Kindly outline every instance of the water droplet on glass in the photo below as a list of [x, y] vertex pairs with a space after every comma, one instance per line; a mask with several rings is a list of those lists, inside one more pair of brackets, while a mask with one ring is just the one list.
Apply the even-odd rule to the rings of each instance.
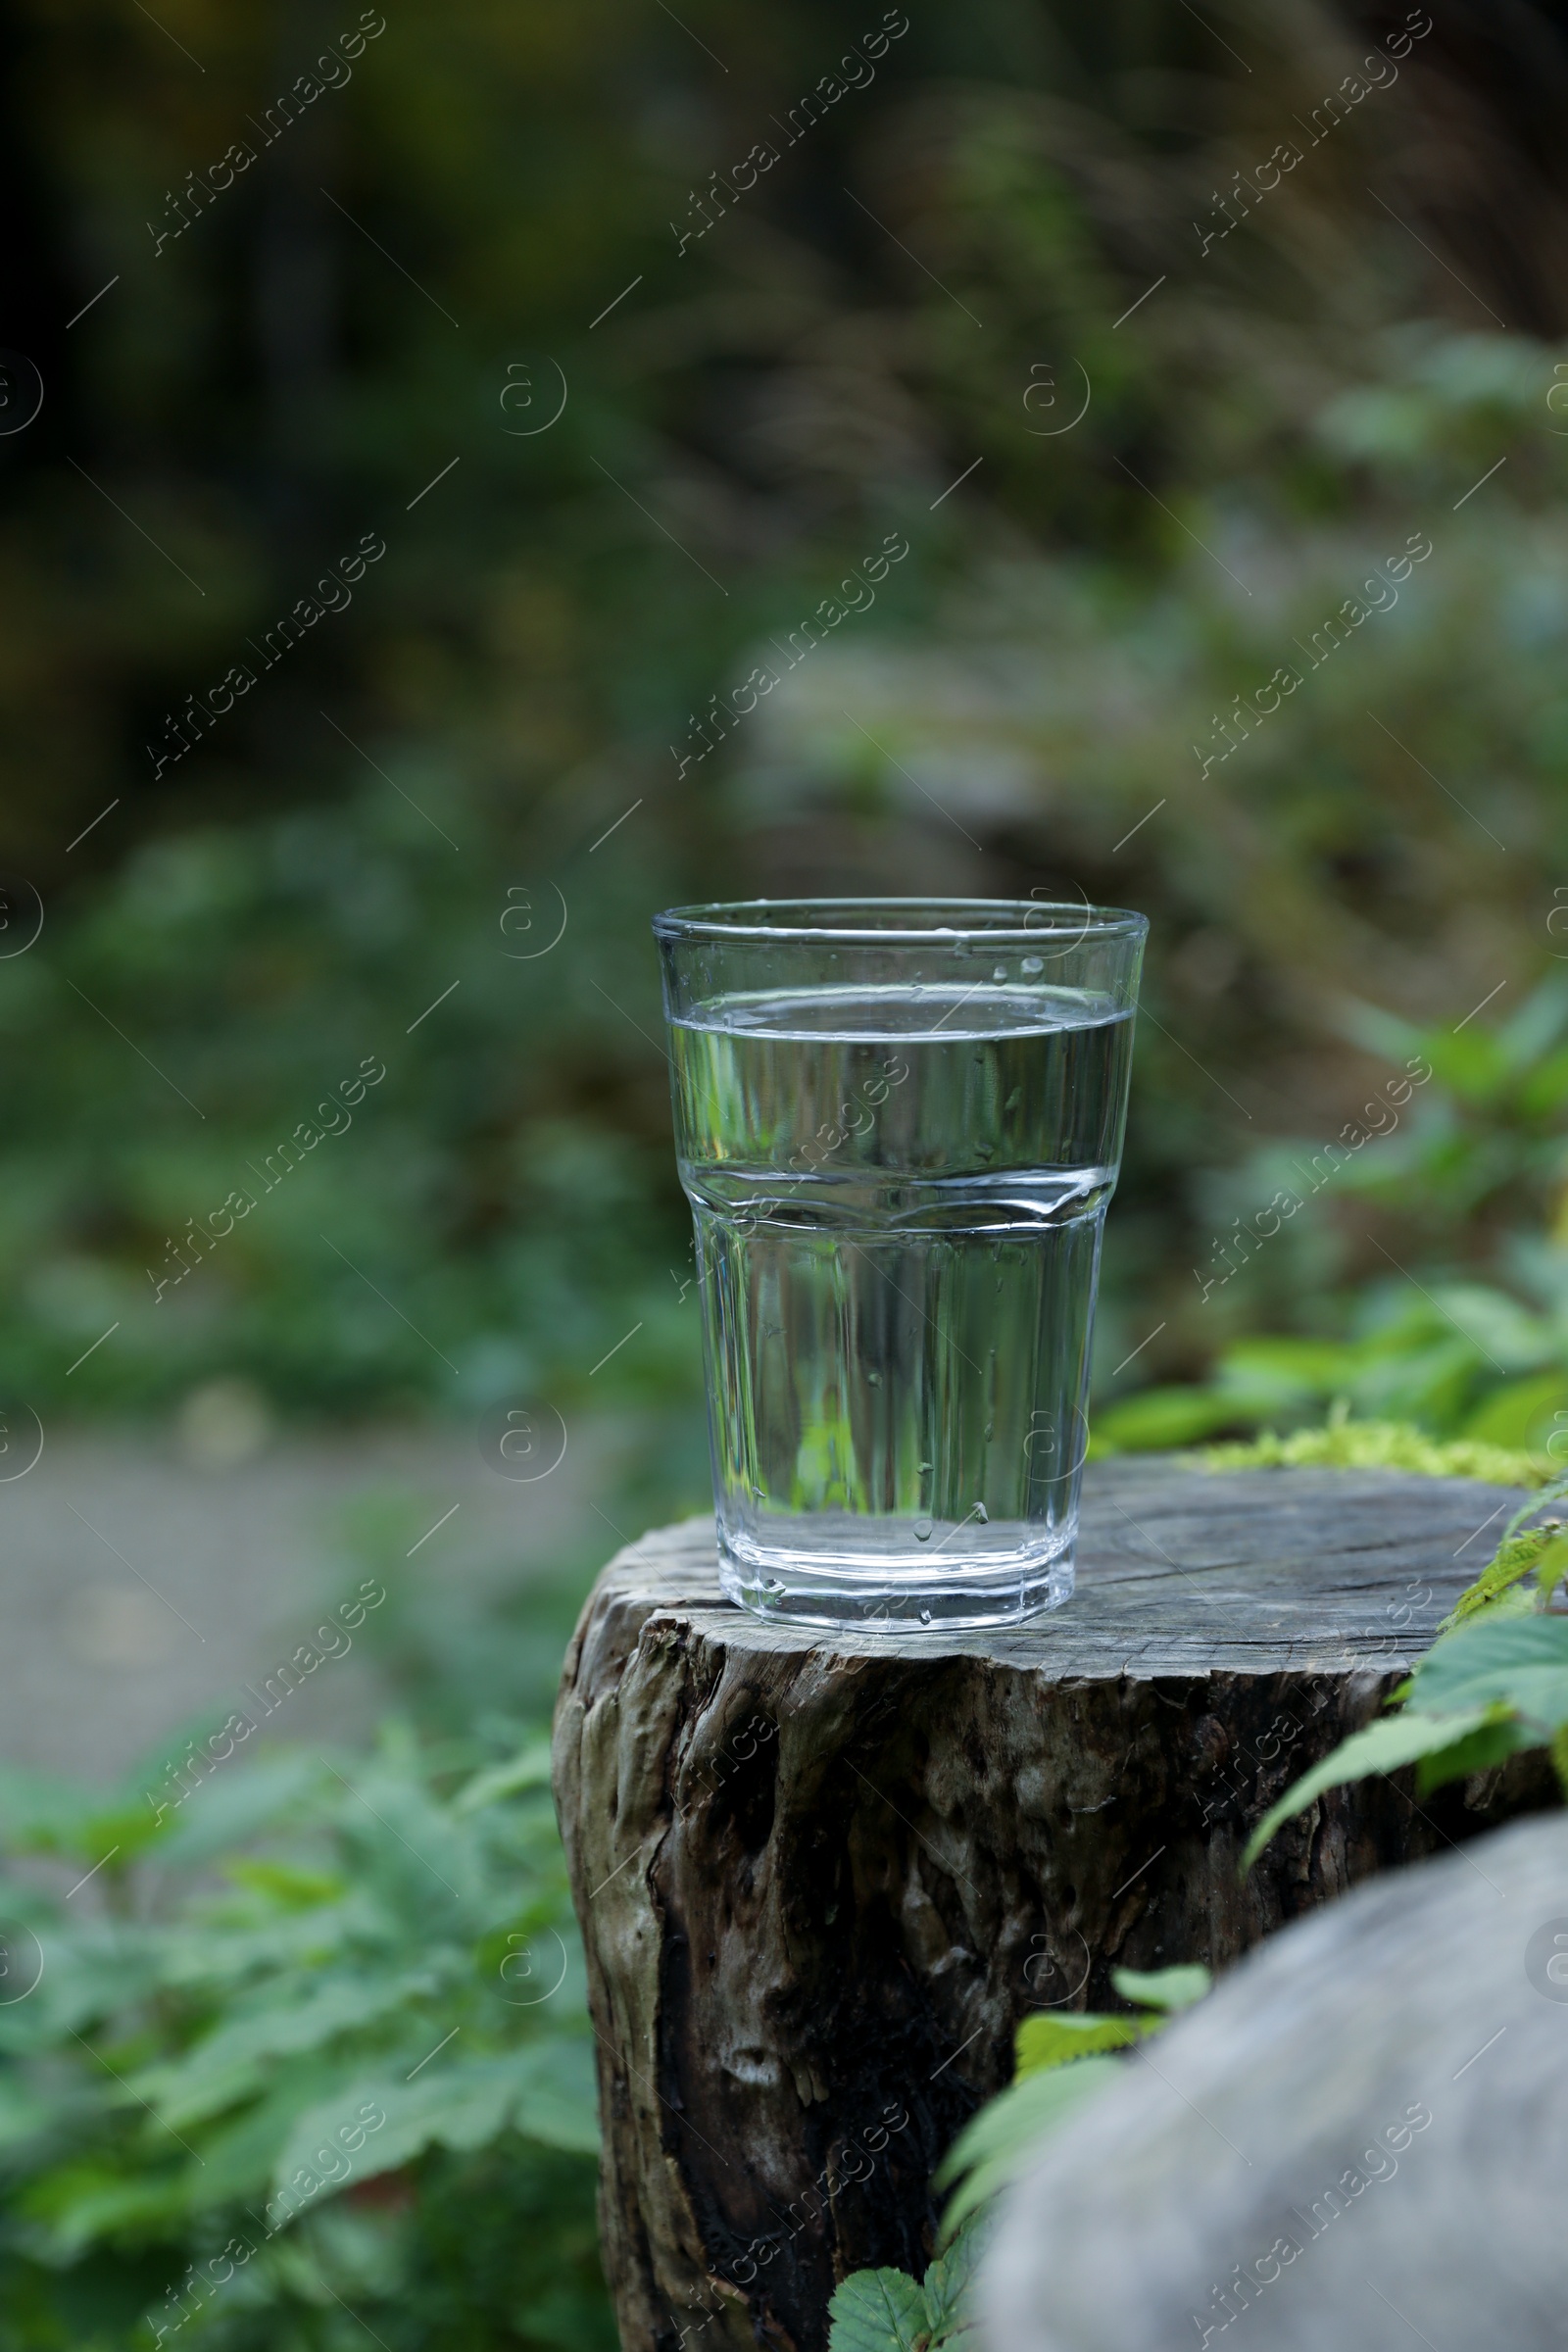
[[762, 1583], [761, 1592], [764, 1597], [770, 1600], [777, 1600], [785, 1594], [786, 1587], [782, 1582], [775, 1579], [767, 1579]]
[[976, 1502], [972, 1515], [979, 1524], [988, 1524], [988, 1513], [983, 1502]]
[[995, 1425], [993, 1421], [989, 1421], [985, 1424], [984, 1431], [984, 1437], [987, 1442], [991, 1441], [994, 1436]]
[[922, 1608], [919, 1612], [920, 1621], [923, 1626], [929, 1627], [932, 1622], [932, 1612], [927, 1608]]
[[873, 1369], [867, 1371], [866, 1377], [868, 1385], [879, 1387], [883, 1384], [883, 1377], [880, 1372]]
[[994, 968], [993, 979], [995, 983], [1004, 983], [1007, 980], [1008, 974], [1005, 966], [999, 965]]
[[934, 1531], [934, 1521], [928, 1517], [914, 1521], [913, 1531], [917, 1541], [924, 1543], [929, 1541]]
[[1043, 970], [1043, 959], [1036, 957], [1029, 957], [1022, 960], [1021, 969], [1025, 975], [1033, 976], [1040, 974]]
[[931, 1472], [934, 1466], [931, 1462], [919, 1462], [918, 1469], [921, 1474], [925, 1474]]

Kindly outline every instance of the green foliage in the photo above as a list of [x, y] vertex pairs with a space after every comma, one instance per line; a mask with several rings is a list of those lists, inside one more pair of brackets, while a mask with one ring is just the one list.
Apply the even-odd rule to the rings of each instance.
[[1159, 2020], [1067, 2012], [1060, 2015], [1038, 2014], [1021, 2022], [1015, 2039], [1015, 2083], [1085, 2057], [1128, 2046], [1150, 2032], [1158, 2030]]
[[[90, 1410], [164, 1406], [216, 1375], [238, 1372], [291, 1415], [514, 1400], [550, 1383], [567, 1404], [600, 1355], [641, 1319], [635, 1361], [612, 1374], [634, 1396], [696, 1387], [696, 1311], [668, 1275], [688, 1268], [689, 1230], [672, 1181], [663, 1100], [650, 1089], [633, 1133], [571, 1112], [572, 1102], [621, 1085], [627, 1048], [608, 1037], [590, 972], [617, 996], [616, 949], [634, 918], [609, 876], [569, 936], [585, 964], [509, 961], [494, 853], [470, 886], [437, 869], [384, 801], [358, 795], [340, 808], [259, 821], [247, 840], [211, 832], [140, 851], [70, 929], [55, 959], [0, 964], [0, 1039], [18, 1054], [0, 1255], [19, 1269], [18, 1308], [0, 1339], [0, 1392]], [[77, 989], [149, 1046], [204, 1115], [200, 1121], [81, 1002]], [[68, 1365], [112, 1322], [120, 1328], [64, 1387]], [[446, 1005], [404, 1033], [455, 978], [462, 982]], [[367, 1056], [386, 1074], [367, 1090], [355, 1078]], [[634, 1058], [650, 1050], [622, 1023]]]
[[[1422, 1758], [1438, 1758], [1458, 1750], [1468, 1754], [1471, 1736], [1493, 1725], [1492, 1709], [1482, 1706], [1440, 1717], [1411, 1709], [1376, 1721], [1344, 1741], [1316, 1766], [1303, 1775], [1266, 1814], [1247, 1843], [1242, 1868], [1249, 1869], [1281, 1825], [1310, 1805], [1328, 1788], [1378, 1774], [1390, 1773]], [[1499, 1735], [1511, 1732], [1504, 1714], [1499, 1712], [1495, 1725]], [[1506, 1737], [1497, 1752], [1508, 1753], [1516, 1742]]]
[[[1187, 10], [1105, 14], [1064, 0], [920, 24], [710, 234], [681, 242], [698, 187], [817, 82], [845, 27], [814, 0], [778, 19], [714, 0], [698, 40], [659, 9], [455, 10], [387, 23], [352, 73], [160, 254], [147, 229], [275, 86], [302, 35], [278, 0], [180, 0], [167, 32], [143, 11], [21, 0], [5, 144], [38, 250], [9, 339], [47, 351], [44, 413], [0, 450], [4, 863], [38, 883], [49, 919], [36, 949], [0, 957], [0, 1040], [11, 1075], [0, 1165], [0, 1392], [89, 1412], [160, 1410], [218, 1374], [243, 1373], [283, 1412], [315, 1417], [560, 1392], [640, 1322], [594, 1391], [696, 1396], [698, 1348], [667, 1116], [647, 914], [657, 903], [775, 888], [1089, 891], [1154, 916], [1126, 1168], [1105, 1259], [1103, 1435], [1145, 1446], [1318, 1418], [1328, 1401], [1538, 1451], [1568, 1402], [1557, 1226], [1568, 1037], [1550, 988], [1568, 739], [1560, 655], [1568, 578], [1552, 341], [1475, 329], [1471, 287], [1510, 312], [1556, 203], [1500, 195], [1509, 35], [1485, 95], [1435, 34], [1397, 86], [1335, 131], [1346, 170], [1294, 172], [1220, 244], [1166, 250], [1195, 187], [1225, 186], [1260, 110], [1288, 122], [1321, 89], [1324, 26], [1257, 4], [1237, 17], [1238, 63]], [[1435, 555], [1274, 716], [1150, 809], [1149, 788], [1420, 525]], [[691, 726], [895, 523], [912, 551], [877, 600], [691, 764]], [[1203, 1303], [1215, 1255], [1413, 1050], [1433, 1064], [1415, 1102]], [[195, 701], [372, 523], [388, 546], [354, 593], [209, 728]], [[385, 1085], [212, 1249], [199, 1231], [367, 1054], [385, 1059]], [[1456, 160], [1411, 238], [1366, 233], [1365, 178], [1404, 139]], [[570, 394], [551, 430], [514, 433], [502, 361], [547, 362]], [[1236, 1345], [1263, 1333], [1349, 1353], [1325, 1385], [1305, 1358], [1243, 1365]], [[1054, 439], [1076, 367], [1094, 394], [1070, 440]], [[961, 450], [984, 464], [937, 504]], [[1506, 252], [1508, 300], [1475, 273]], [[1388, 1009], [1345, 1006], [1348, 971]]]
[[950, 2233], [1011, 2179], [1044, 2129], [1108, 2078], [1115, 2062], [1102, 2053], [1129, 2046], [1163, 2031], [1177, 2012], [1203, 1996], [1210, 1984], [1209, 1972], [1198, 1965], [1148, 1973], [1119, 1969], [1113, 1973], [1113, 1987], [1142, 2015], [1039, 2013], [1021, 2023], [1016, 2034], [1014, 2082], [978, 2112], [948, 2152], [935, 2176], [937, 2184], [957, 2183], [944, 2216], [944, 2232]]
[[947, 2337], [958, 2338], [967, 2330], [970, 2297], [988, 2232], [988, 2220], [979, 2214], [972, 2223], [960, 2227], [928, 2269], [923, 2283], [933, 2335], [932, 2350]]
[[1149, 1973], [1120, 1968], [1112, 1972], [1113, 1989], [1145, 2014], [1123, 2015], [1069, 2012], [1039, 2012], [1021, 2021], [1015, 2036], [1015, 2084], [1086, 2057], [1125, 2047], [1162, 2030], [1171, 2016], [1200, 1999], [1208, 1991], [1212, 1978], [1206, 1968], [1191, 1964]]
[[1439, 1632], [1446, 1632], [1501, 1599], [1534, 1571], [1544, 1594], [1548, 1593], [1568, 1566], [1568, 1546], [1560, 1532], [1561, 1522], [1552, 1520], [1506, 1540], [1479, 1578], [1461, 1594], [1452, 1611], [1443, 1621]]
[[855, 2273], [839, 2286], [831, 2306], [830, 2352], [930, 2352], [966, 2334], [973, 2278], [989, 2229], [991, 2201], [1025, 2166], [1043, 2136], [1114, 2079], [1117, 2061], [1104, 2054], [1154, 2035], [1207, 1991], [1212, 1981], [1206, 1968], [1192, 1964], [1150, 1973], [1119, 1969], [1112, 1973], [1114, 1989], [1144, 2014], [1038, 2013], [1022, 2021], [1016, 2033], [1014, 2081], [972, 2117], [934, 2174], [935, 2184], [956, 2183], [943, 2217], [944, 2251], [928, 2270], [922, 2285], [897, 2270]]
[[1568, 1720], [1568, 1618], [1538, 1614], [1521, 1617], [1494, 1610], [1440, 1640], [1420, 1661], [1412, 1681], [1411, 1703], [1441, 1715], [1456, 1716], [1477, 1709], [1505, 1706], [1518, 1721], [1522, 1744], [1549, 1744], [1550, 1736]]
[[[1283, 1824], [1302, 1812], [1328, 1788], [1416, 1763], [1419, 1794], [1529, 1749], [1546, 1746], [1568, 1796], [1568, 1615], [1550, 1613], [1548, 1605], [1568, 1564], [1568, 1547], [1556, 1519], [1520, 1534], [1520, 1521], [1562, 1494], [1566, 1482], [1558, 1477], [1539, 1500], [1525, 1505], [1508, 1521], [1496, 1552], [1444, 1622], [1445, 1629], [1395, 1695], [1396, 1710], [1354, 1733], [1293, 1785], [1257, 1825], [1243, 1854], [1244, 1874]], [[1518, 1590], [1533, 1571], [1538, 1587], [1532, 1599]]]
[[892, 2268], [855, 2273], [837, 2287], [829, 2307], [832, 2352], [926, 2352], [931, 2340], [932, 2318], [925, 2291], [906, 2274]]
[[[426, 1745], [393, 1722], [370, 1756], [233, 1758], [158, 1822], [145, 1791], [168, 1788], [162, 1758], [109, 1794], [11, 1773], [0, 1789], [9, 1871], [0, 1894], [11, 1953], [41, 1949], [44, 1969], [33, 1992], [0, 2009], [0, 2166], [8, 2185], [0, 2244], [0, 2346], [19, 2352], [68, 2340], [81, 2352], [131, 2352], [171, 2329], [220, 2352], [333, 2352], [369, 2329], [394, 2352], [449, 2344], [510, 2352], [610, 2352], [614, 2340], [594, 2250], [594, 2052], [562, 1857], [536, 1738], [506, 1755], [468, 1740]], [[96, 1865], [97, 1913], [66, 1890]], [[27, 1854], [59, 1859], [49, 1886], [29, 1872]]]
[[[1235, 1324], [1243, 1292], [1297, 1331], [1223, 1336], [1209, 1377], [1193, 1385], [1153, 1387], [1108, 1406], [1096, 1419], [1097, 1451], [1191, 1445], [1221, 1431], [1263, 1428], [1251, 1450], [1225, 1447], [1214, 1466], [1321, 1461], [1352, 1466], [1390, 1465], [1536, 1483], [1556, 1467], [1568, 1435], [1568, 1257], [1560, 1109], [1568, 1097], [1568, 981], [1551, 974], [1496, 1025], [1419, 1025], [1361, 1004], [1347, 1008], [1342, 1025], [1359, 1049], [1430, 1075], [1398, 1109], [1379, 1096], [1329, 1144], [1275, 1139], [1211, 1191], [1250, 1207], [1215, 1244], [1202, 1298]], [[1336, 1292], [1323, 1280], [1356, 1223], [1372, 1249], [1358, 1283]], [[1353, 1414], [1338, 1439], [1313, 1426], [1327, 1408], [1331, 1425]], [[1268, 1221], [1250, 1206], [1273, 1198]], [[1423, 1458], [1423, 1437], [1442, 1448]]]
[[1131, 2002], [1164, 2014], [1167, 2019], [1197, 2004], [1212, 1987], [1212, 1973], [1202, 1964], [1184, 1964], [1147, 1973], [1119, 1967], [1112, 1972], [1112, 1986], [1121, 1996]]
[[1094, 2055], [1056, 2060], [1009, 2085], [984, 2106], [963, 2130], [934, 2176], [937, 2185], [954, 2185], [944, 2216], [944, 2234], [950, 2234], [1020, 2173], [1044, 2132], [1114, 2079], [1116, 2061], [1107, 2056]]
[[928, 2268], [923, 2282], [917, 2284], [907, 2274], [891, 2269], [854, 2273], [836, 2290], [829, 2307], [831, 2352], [939, 2352], [972, 2334], [968, 2303], [988, 2231], [987, 2220], [976, 2214], [956, 2233], [945, 2250]]

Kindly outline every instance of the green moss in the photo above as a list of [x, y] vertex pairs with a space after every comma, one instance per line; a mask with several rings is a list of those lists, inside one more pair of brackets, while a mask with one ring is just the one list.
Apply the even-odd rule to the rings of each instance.
[[1265, 1430], [1252, 1441], [1197, 1448], [1190, 1457], [1195, 1467], [1215, 1472], [1276, 1466], [1385, 1467], [1428, 1476], [1472, 1478], [1501, 1485], [1535, 1488], [1543, 1483], [1545, 1472], [1528, 1453], [1474, 1440], [1436, 1440], [1412, 1424], [1377, 1420], [1353, 1421], [1347, 1418], [1282, 1436]]

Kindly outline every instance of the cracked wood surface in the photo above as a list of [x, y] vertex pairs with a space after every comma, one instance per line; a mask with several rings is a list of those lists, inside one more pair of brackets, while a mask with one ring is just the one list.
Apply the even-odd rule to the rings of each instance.
[[1250, 1825], [1295, 1777], [1378, 1710], [1490, 1553], [1512, 1494], [1491, 1486], [1380, 1472], [1275, 1470], [1218, 1476], [1149, 1457], [1091, 1465], [1085, 1480], [1076, 1596], [1061, 1610], [1005, 1633], [808, 1634], [758, 1620], [721, 1599], [710, 1519], [657, 1532], [620, 1551], [596, 1582], [565, 1661], [556, 1718], [554, 1782], [587, 1955], [604, 2126], [602, 2238], [625, 2352], [673, 2352], [681, 2343], [823, 2352], [832, 2286], [852, 2269], [887, 2263], [921, 2272], [932, 2244], [931, 2171], [974, 2107], [1009, 2078], [1012, 2030], [1032, 2010], [1111, 2003], [1110, 1970], [1200, 1959], [1221, 1967], [1274, 1928], [1366, 1878], [1550, 1797], [1549, 1774], [1529, 1758], [1414, 1805], [1407, 1775], [1334, 1792], [1277, 1839], [1244, 1886], [1236, 1867]]

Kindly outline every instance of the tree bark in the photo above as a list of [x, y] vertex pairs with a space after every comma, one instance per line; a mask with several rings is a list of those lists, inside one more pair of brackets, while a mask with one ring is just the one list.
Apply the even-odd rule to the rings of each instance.
[[1509, 1494], [1489, 1486], [1381, 1472], [1271, 1471], [1216, 1476], [1150, 1457], [1092, 1466], [1086, 1477], [1076, 1596], [1062, 1610], [1003, 1634], [818, 1635], [764, 1623], [721, 1601], [710, 1520], [661, 1531], [618, 1553], [597, 1581], [567, 1655], [556, 1716], [555, 1788], [587, 1954], [605, 2139], [601, 2199], [604, 2254], [626, 2352], [674, 2352], [679, 2344], [822, 2352], [832, 2287], [852, 2270], [888, 2263], [921, 2273], [932, 2247], [931, 2172], [970, 2113], [1009, 2078], [1013, 2029], [1031, 2010], [1104, 2005], [1112, 1968], [1229, 1962], [1271, 1930], [1385, 1867], [1426, 1854], [1549, 1795], [1528, 1759], [1415, 1805], [1408, 1775], [1335, 1791], [1275, 1840], [1245, 1884], [1237, 1866], [1250, 1827], [1295, 1777], [1376, 1712], [1491, 1551]]

